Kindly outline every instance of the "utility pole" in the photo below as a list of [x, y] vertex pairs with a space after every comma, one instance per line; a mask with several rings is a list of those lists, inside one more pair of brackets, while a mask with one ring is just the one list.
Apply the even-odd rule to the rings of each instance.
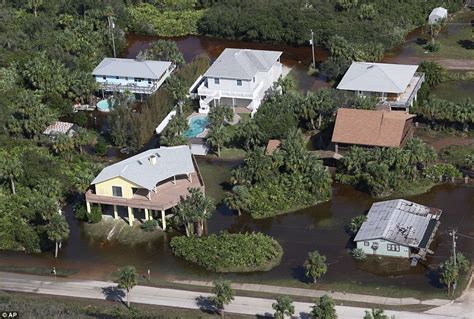
[[108, 20], [109, 34], [111, 35], [113, 48], [113, 53], [114, 59], [116, 56], [116, 51], [115, 46], [114, 33], [115, 25], [113, 21], [113, 17], [109, 15], [108, 16], [107, 18]]
[[312, 46], [312, 51], [313, 69], [316, 69], [315, 59], [315, 55], [314, 38], [314, 33], [312, 29], [311, 30], [311, 36], [310, 43]]
[[453, 258], [453, 262], [455, 267], [457, 266], [456, 249], [456, 243], [457, 235], [456, 237], [457, 230], [453, 229], [452, 230], [450, 234], [452, 237], [452, 242]]

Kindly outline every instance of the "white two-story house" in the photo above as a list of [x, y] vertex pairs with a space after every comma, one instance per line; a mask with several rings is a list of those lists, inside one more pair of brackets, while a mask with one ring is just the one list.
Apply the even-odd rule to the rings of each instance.
[[205, 114], [209, 112], [211, 106], [220, 104], [235, 107], [245, 107], [253, 113], [257, 110], [265, 96], [265, 92], [272, 87], [282, 74], [282, 65], [279, 60], [282, 52], [274, 51], [226, 48], [222, 53], [206, 72], [204, 75], [200, 76], [193, 85], [190, 90], [191, 95], [199, 98], [199, 112]]
[[345, 74], [336, 89], [343, 90], [352, 91], [361, 97], [378, 97], [381, 106], [385, 106], [391, 110], [402, 110], [408, 112], [413, 103], [417, 98], [417, 93], [424, 81], [424, 73], [417, 73], [418, 65], [409, 65], [380, 63], [358, 62], [353, 62]]
[[127, 91], [134, 93], [151, 94], [158, 90], [163, 83], [170, 75], [175, 68], [175, 66], [172, 62], [164, 61], [141, 60], [117, 58], [104, 58], [98, 66], [93, 70], [92, 74], [102, 90], [114, 92], [122, 92]]

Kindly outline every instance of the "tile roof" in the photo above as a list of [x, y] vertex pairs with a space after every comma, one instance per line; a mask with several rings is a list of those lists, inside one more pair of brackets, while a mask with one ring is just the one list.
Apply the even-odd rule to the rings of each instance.
[[238, 79], [246, 79], [251, 80], [255, 76], [257, 72], [261, 72], [268, 71], [275, 63], [281, 55], [283, 53], [279, 51], [253, 50], [249, 49], [242, 49], [226, 48], [216, 60], [209, 68], [203, 76], [212, 77]]
[[[121, 177], [139, 186], [149, 190], [153, 190], [156, 184], [174, 176], [186, 174], [194, 173], [195, 169], [189, 147], [185, 145], [170, 147], [163, 147], [155, 149], [151, 149], [109, 166], [103, 169], [91, 184], [97, 184], [111, 179], [117, 177]], [[152, 158], [157, 161], [154, 165]]]
[[131, 77], [144, 78], [158, 80], [166, 71], [170, 67], [172, 63], [167, 61], [155, 61], [149, 60], [141, 61], [133, 59], [113, 58], [104, 58], [97, 67], [93, 70], [92, 74], [101, 76], [110, 76]]
[[442, 211], [436, 208], [432, 208], [402, 199], [398, 199], [374, 203], [367, 214], [367, 221], [363, 223], [356, 236], [354, 241], [362, 241], [376, 239], [383, 239], [406, 246], [423, 248], [427, 241], [426, 237], [431, 235], [434, 228], [433, 221], [437, 221], [441, 215]]
[[74, 124], [73, 123], [57, 121], [52, 124], [46, 128], [43, 134], [47, 135], [58, 134], [66, 134], [73, 128]]
[[370, 146], [400, 147], [403, 137], [406, 121], [416, 116], [398, 111], [378, 111], [354, 109], [340, 108], [337, 112], [336, 120], [332, 138], [332, 142], [337, 143], [352, 144]]
[[409, 65], [380, 63], [358, 62], [353, 62], [347, 71], [337, 87], [337, 89], [345, 90], [373, 92], [398, 93], [403, 93], [406, 89], [414, 75], [419, 65]]

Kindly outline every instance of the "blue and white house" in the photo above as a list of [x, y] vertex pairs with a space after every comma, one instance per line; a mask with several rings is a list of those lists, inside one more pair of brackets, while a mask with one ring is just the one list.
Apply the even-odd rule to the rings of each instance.
[[265, 96], [266, 91], [269, 90], [282, 74], [283, 68], [280, 59], [282, 52], [276, 51], [226, 48], [213, 64], [209, 68], [206, 73], [199, 77], [190, 89], [190, 94], [195, 97], [199, 97], [199, 113], [207, 114], [213, 105], [225, 104], [233, 107], [245, 107], [253, 113], [257, 110]]
[[158, 90], [165, 80], [167, 79], [176, 67], [172, 62], [164, 61], [158, 61], [116, 58], [104, 58], [98, 66], [93, 70], [92, 74], [102, 90], [114, 92], [122, 92], [127, 91], [134, 93], [151, 94]]
[[411, 258], [415, 264], [420, 259], [424, 259], [427, 253], [430, 253], [429, 247], [440, 224], [439, 220], [442, 213], [440, 209], [429, 207], [405, 200], [401, 199], [395, 199], [374, 203], [367, 214], [367, 219], [362, 225], [354, 239], [358, 248], [363, 250], [368, 255], [372, 255], [405, 258]]

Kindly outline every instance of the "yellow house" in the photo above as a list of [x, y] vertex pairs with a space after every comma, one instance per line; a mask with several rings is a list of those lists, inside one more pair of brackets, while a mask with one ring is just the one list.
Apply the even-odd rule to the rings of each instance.
[[166, 228], [166, 211], [178, 204], [182, 197], [189, 194], [188, 188], [198, 188], [204, 191], [204, 184], [196, 162], [188, 146], [165, 147], [149, 150], [104, 168], [91, 183], [91, 187], [86, 193], [86, 201], [87, 211], [91, 212], [91, 204], [112, 205], [114, 209], [114, 218], [118, 219], [118, 207], [123, 206], [128, 208], [128, 224], [132, 225], [135, 219], [134, 209], [144, 210], [146, 220], [150, 220], [160, 210], [163, 230]]

